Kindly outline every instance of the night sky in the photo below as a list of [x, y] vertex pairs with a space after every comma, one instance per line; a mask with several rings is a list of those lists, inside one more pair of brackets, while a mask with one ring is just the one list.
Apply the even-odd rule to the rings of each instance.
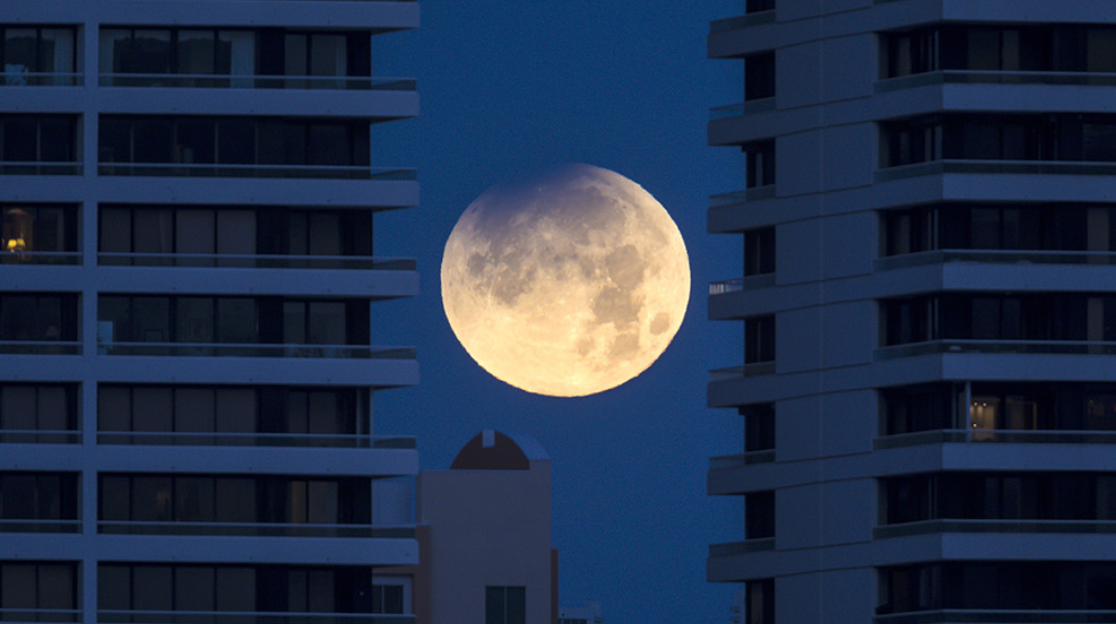
[[[694, 3], [675, 0], [576, 0], [544, 3], [502, 0], [421, 0], [422, 26], [417, 30], [377, 36], [373, 46], [373, 74], [380, 77], [417, 77], [422, 106], [419, 118], [382, 124], [373, 130], [373, 165], [418, 167], [422, 205], [377, 217], [377, 256], [417, 257], [421, 280], [420, 297], [376, 304], [373, 343], [417, 346], [422, 383], [376, 394], [376, 432], [416, 435], [423, 469], [445, 469], [461, 446], [483, 428], [517, 431], [536, 437], [553, 460], [553, 543], [560, 557], [560, 603], [567, 606], [600, 599], [607, 623], [722, 623], [728, 621], [732, 588], [704, 582], [707, 544], [743, 538], [742, 502], [705, 496], [705, 475], [709, 456], [742, 452], [741, 420], [733, 412], [704, 407], [708, 369], [742, 364], [742, 325], [707, 321], [707, 283], [741, 275], [741, 239], [706, 234], [707, 195], [744, 188], [744, 161], [738, 150], [706, 147], [708, 107], [742, 101], [742, 63], [706, 60], [705, 43], [709, 20], [743, 13], [743, 1], [721, 0]], [[690, 256], [693, 286], [686, 320], [666, 353], [644, 374], [618, 388], [587, 398], [559, 399], [525, 393], [494, 378], [474, 363], [456, 340], [442, 311], [438, 273], [444, 245], [460, 213], [490, 185], [571, 161], [609, 168], [639, 183], [664, 205], [679, 226]]]

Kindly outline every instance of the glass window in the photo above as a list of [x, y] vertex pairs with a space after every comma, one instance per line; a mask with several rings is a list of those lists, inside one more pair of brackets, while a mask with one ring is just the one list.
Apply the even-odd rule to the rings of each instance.
[[775, 227], [766, 227], [744, 232], [744, 276], [774, 273], [775, 268], [775, 236], [776, 232]]
[[217, 593], [216, 608], [220, 611], [255, 612], [257, 610], [256, 603], [256, 570], [246, 567], [218, 567], [216, 573], [216, 581]]
[[306, 76], [310, 75], [308, 57], [309, 59], [308, 46], [308, 42], [309, 36], [305, 34], [286, 34], [284, 41], [284, 71], [287, 76]]
[[225, 119], [217, 122], [217, 162], [225, 164], [254, 164], [256, 160], [256, 135], [254, 123], [247, 119]]
[[256, 212], [251, 210], [222, 210], [217, 212], [217, 231], [216, 252], [222, 254], [255, 254], [257, 237], [256, 230]]
[[215, 70], [215, 42], [216, 32], [209, 30], [180, 30], [177, 34], [177, 72], [183, 74], [213, 74]]
[[133, 54], [126, 62], [125, 72], [131, 72], [145, 74], [161, 74], [170, 73], [171, 63], [171, 31], [164, 29], [136, 29], [134, 33], [132, 49]]
[[774, 491], [766, 491], [745, 494], [745, 539], [757, 539], [774, 537], [776, 516]]
[[258, 339], [256, 301], [246, 298], [218, 298], [217, 303], [217, 342], [224, 343], [255, 343]]
[[175, 610], [184, 611], [209, 612], [214, 611], [216, 602], [215, 589], [215, 571], [213, 567], [205, 566], [182, 566], [175, 569]]
[[180, 342], [193, 343], [210, 343], [214, 341], [215, 312], [213, 299], [206, 297], [177, 297], [175, 301], [176, 307], [176, 340]]
[[246, 478], [223, 478], [216, 480], [216, 506], [215, 516], [217, 522], [257, 522], [256, 490], [253, 480]]
[[747, 162], [747, 188], [752, 188], [774, 184], [776, 179], [775, 144], [773, 140], [746, 144], [741, 148], [745, 154]]
[[341, 302], [308, 302], [308, 314], [307, 343], [337, 345], [346, 344], [346, 305]]
[[174, 430], [178, 432], [212, 432], [216, 430], [215, 393], [212, 388], [176, 388], [174, 392], [175, 408], [175, 417]]
[[39, 609], [74, 609], [76, 601], [76, 587], [75, 570], [73, 564], [59, 563], [41, 563], [39, 567], [37, 600]]
[[126, 476], [113, 476], [105, 475], [100, 478], [101, 489], [99, 498], [101, 519], [107, 521], [126, 521], [130, 519], [131, 500], [131, 479]]
[[138, 253], [153, 254], [164, 254], [173, 252], [173, 214], [169, 208], [146, 207], [135, 210], [133, 224], [134, 234], [133, 250]]
[[[216, 217], [215, 210], [195, 209], [177, 211], [175, 225], [176, 253], [214, 254], [216, 250]], [[200, 262], [201, 267], [208, 265]]]
[[250, 433], [257, 431], [256, 422], [257, 417], [256, 394], [254, 390], [242, 388], [221, 388], [216, 391], [216, 427], [217, 431], [233, 433]]
[[744, 417], [745, 439], [745, 452], [775, 449], [775, 407], [773, 403], [764, 403], [740, 407], [738, 412]]
[[5, 66], [5, 72], [38, 72], [37, 33], [35, 28], [3, 28], [4, 39], [3, 58]]
[[[176, 521], [189, 522], [212, 522], [215, 518], [215, 479], [208, 477], [176, 477], [175, 482], [175, 499], [174, 508]], [[208, 602], [212, 603], [213, 598], [211, 592]], [[210, 572], [210, 582], [212, 582], [212, 572]]]
[[162, 387], [145, 387], [141, 386], [133, 389], [133, 430], [137, 431], [158, 432], [171, 432], [173, 428], [173, 395], [170, 388]]
[[774, 97], [776, 90], [775, 55], [774, 51], [745, 56], [745, 101]]
[[143, 611], [169, 611], [173, 609], [173, 591], [172, 570], [170, 566], [138, 565], [133, 568], [133, 609]]
[[0, 428], [14, 430], [34, 430], [38, 428], [37, 415], [37, 395], [35, 386], [25, 385], [4, 385], [0, 394]]
[[5, 563], [0, 565], [0, 607], [7, 609], [33, 609], [37, 608], [36, 600], [37, 596], [37, 565], [30, 563]]
[[746, 617], [746, 624], [775, 624], [774, 613], [775, 602], [774, 591], [774, 579], [762, 579], [764, 580], [747, 581], [746, 586], [746, 603], [745, 607]]
[[745, 364], [775, 361], [775, 319], [774, 315], [745, 319]]
[[485, 624], [525, 624], [526, 618], [525, 587], [519, 586], [496, 587], [490, 586], [485, 588]]
[[330, 34], [315, 34], [311, 36], [310, 75], [317, 76], [345, 76], [347, 72], [346, 36], [342, 35]]

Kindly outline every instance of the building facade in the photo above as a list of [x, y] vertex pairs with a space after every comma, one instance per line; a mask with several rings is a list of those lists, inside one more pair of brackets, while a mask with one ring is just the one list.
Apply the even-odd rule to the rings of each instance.
[[419, 373], [412, 348], [391, 347], [391, 329], [376, 325], [376, 301], [417, 294], [414, 260], [376, 257], [373, 232], [377, 212], [417, 205], [418, 187], [413, 169], [378, 167], [373, 127], [419, 112], [414, 80], [376, 77], [375, 51], [384, 33], [418, 27], [418, 5], [409, 1], [259, 0], [8, 0], [0, 4], [0, 210], [3, 218], [0, 284], [0, 620], [22, 622], [375, 621], [413, 623], [407, 586], [372, 579], [377, 568], [417, 563], [414, 520], [376, 512], [380, 485], [418, 472], [414, 438], [375, 436], [373, 398], [381, 389], [416, 384]]
[[1110, 371], [1116, 349], [1116, 202], [1116, 119], [1110, 105], [1116, 90], [1116, 15], [1104, 1], [1049, 3], [1031, 0], [747, 0], [744, 14], [712, 22], [708, 55], [743, 65], [743, 103], [713, 109], [708, 142], [741, 151], [746, 165], [740, 190], [711, 197], [709, 231], [743, 238], [743, 275], [710, 286], [710, 316], [745, 327], [741, 365], [711, 372], [707, 403], [739, 412], [745, 448], [711, 461], [709, 494], [742, 498], [744, 510], [737, 541], [710, 546], [708, 579], [740, 586], [739, 620], [748, 624], [801, 623], [1075, 622], [1116, 620], [1116, 435], [1116, 388]]

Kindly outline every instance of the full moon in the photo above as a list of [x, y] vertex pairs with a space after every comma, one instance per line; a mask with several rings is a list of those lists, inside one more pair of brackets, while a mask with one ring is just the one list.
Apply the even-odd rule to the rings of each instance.
[[690, 292], [690, 273], [687, 253], [679, 230], [663, 206], [638, 184], [610, 170], [580, 164], [567, 166], [517, 184], [489, 188], [464, 211], [447, 241], [441, 268], [442, 301], [451, 328], [470, 356], [483, 368], [502, 381], [529, 392], [560, 397], [585, 396], [613, 388], [641, 374], [664, 352], [682, 323]]

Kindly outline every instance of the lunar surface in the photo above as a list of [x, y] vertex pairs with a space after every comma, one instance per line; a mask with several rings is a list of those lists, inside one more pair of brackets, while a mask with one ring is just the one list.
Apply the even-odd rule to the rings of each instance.
[[682, 323], [690, 292], [690, 272], [686, 250], [679, 230], [662, 205], [636, 183], [611, 171], [587, 165], [571, 165], [515, 185], [492, 187], [472, 203], [461, 216], [446, 244], [441, 270], [443, 306], [454, 333], [472, 358], [493, 376], [528, 392], [561, 397], [585, 396], [613, 388], [639, 375], [663, 353]]

